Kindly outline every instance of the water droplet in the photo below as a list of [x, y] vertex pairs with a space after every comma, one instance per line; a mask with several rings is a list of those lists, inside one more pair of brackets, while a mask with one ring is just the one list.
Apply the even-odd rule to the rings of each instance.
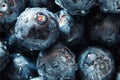
[[30, 51], [33, 51], [33, 49], [30, 49]]

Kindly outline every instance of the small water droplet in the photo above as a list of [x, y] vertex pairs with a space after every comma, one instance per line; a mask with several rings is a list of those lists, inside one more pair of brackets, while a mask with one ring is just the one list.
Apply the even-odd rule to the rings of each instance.
[[54, 30], [51, 30], [51, 32], [54, 32]]
[[30, 49], [30, 51], [33, 51], [33, 49]]
[[33, 76], [28, 77], [31, 79], [32, 77]]

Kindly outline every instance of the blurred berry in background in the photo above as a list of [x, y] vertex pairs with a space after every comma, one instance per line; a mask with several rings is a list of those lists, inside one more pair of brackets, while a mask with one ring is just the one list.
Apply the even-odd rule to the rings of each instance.
[[108, 46], [118, 45], [120, 41], [120, 25], [119, 27], [120, 23], [120, 18], [119, 20], [120, 17], [119, 16], [115, 16], [109, 15], [107, 16], [103, 19], [103, 20], [91, 27], [90, 32], [90, 38], [93, 42], [97, 42]]
[[37, 69], [35, 65], [35, 63], [31, 63], [30, 60], [18, 53], [11, 55], [11, 63], [8, 71], [8, 75], [11, 80], [28, 80], [32, 78], [37, 76]]

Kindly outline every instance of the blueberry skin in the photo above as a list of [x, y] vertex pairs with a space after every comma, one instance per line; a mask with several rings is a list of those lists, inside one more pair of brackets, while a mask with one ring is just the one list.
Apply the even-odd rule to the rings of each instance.
[[52, 13], [45, 8], [28, 8], [18, 17], [15, 27], [15, 35], [17, 39], [18, 42], [22, 45], [29, 50], [41, 50], [45, 49], [50, 46], [50, 45], [56, 41], [56, 39], [58, 36], [59, 31], [58, 30], [58, 26], [59, 26], [57, 21], [56, 19], [56, 15]]
[[27, 1], [23, 0], [1, 0], [0, 3], [0, 23], [5, 24], [10, 24], [16, 21], [17, 18], [20, 14], [25, 8], [25, 2]]
[[11, 55], [11, 63], [9, 68], [8, 75], [11, 80], [28, 80], [32, 78], [37, 76], [37, 69], [35, 65], [35, 63], [29, 62], [31, 61], [27, 58], [18, 53]]
[[40, 53], [37, 60], [37, 64], [38, 72], [40, 76], [43, 80], [73, 80], [74, 78], [75, 72], [77, 69], [77, 64], [75, 62], [75, 55], [66, 47], [60, 44], [57, 45], [53, 47], [52, 45], [52, 48], [44, 52], [40, 52]]
[[116, 78], [115, 76], [116, 80], [120, 80], [120, 71], [118, 70], [116, 74]]
[[120, 80], [120, 73], [117, 73], [116, 80]]
[[6, 41], [5, 43], [0, 41], [0, 71], [1, 71], [5, 68], [6, 68], [7, 65], [9, 61], [9, 53], [6, 46]]
[[40, 7], [47, 6], [45, 7], [49, 6], [53, 6], [52, 5], [54, 1], [55, 0], [30, 0], [30, 6], [35, 7]]
[[120, 25], [120, 21], [117, 15], [117, 17], [115, 16], [111, 16], [113, 15], [109, 16], [108, 16], [103, 19], [103, 20], [91, 27], [90, 32], [90, 36], [89, 34], [91, 41], [99, 43], [107, 46], [111, 46], [119, 44], [120, 36], [119, 32], [120, 32], [120, 30], [119, 30], [120, 26], [118, 25]]
[[45, 7], [50, 10], [53, 11], [59, 10], [59, 6], [55, 4], [55, 0], [29, 0], [29, 6], [32, 7]]
[[42, 78], [44, 77], [36, 77], [29, 80], [46, 80]]
[[75, 41], [76, 40], [80, 40], [82, 37], [84, 30], [82, 24], [77, 22], [73, 19], [74, 18], [70, 16], [72, 15], [68, 15], [70, 14], [65, 10], [61, 10], [58, 14], [58, 19], [59, 25], [60, 35], [61, 41], [68, 44]]
[[100, 7], [101, 11], [109, 13], [120, 13], [120, 0], [98, 0]]
[[79, 14], [84, 15], [89, 12], [89, 10], [94, 4], [95, 6], [95, 1], [97, 0], [55, 0], [55, 3], [62, 7], [62, 8], [66, 10], [72, 15], [81, 15]]
[[80, 74], [82, 75], [82, 80], [109, 80], [111, 77], [115, 67], [114, 65], [114, 61], [113, 57], [110, 52], [104, 49], [95, 47], [88, 47], [88, 48], [84, 50], [79, 58], [79, 64], [78, 62]]

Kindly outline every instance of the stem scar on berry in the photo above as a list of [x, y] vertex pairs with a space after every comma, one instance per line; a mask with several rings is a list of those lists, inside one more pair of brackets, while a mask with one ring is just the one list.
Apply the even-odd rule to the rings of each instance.
[[40, 12], [39, 11], [36, 15], [35, 21], [39, 24], [43, 25], [44, 24], [48, 21], [48, 18], [46, 14]]

